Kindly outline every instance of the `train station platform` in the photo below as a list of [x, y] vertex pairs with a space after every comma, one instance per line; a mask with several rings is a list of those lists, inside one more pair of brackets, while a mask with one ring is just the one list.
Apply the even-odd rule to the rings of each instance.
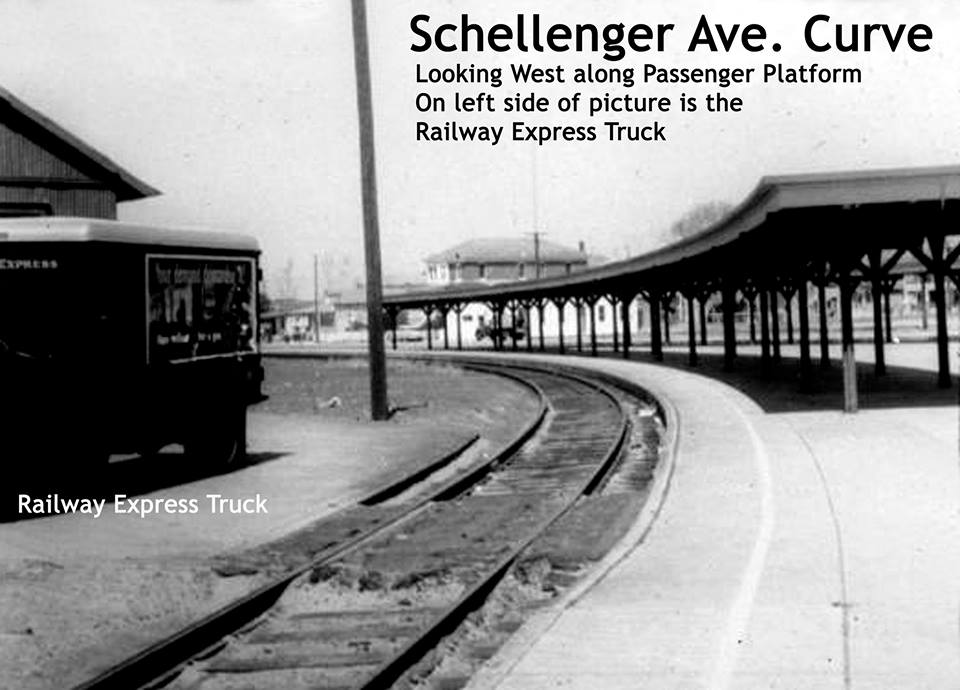
[[[589, 577], [554, 606], [537, 613], [473, 679], [470, 688], [939, 688], [956, 687], [960, 674], [960, 586], [960, 492], [956, 390], [897, 398], [896, 392], [869, 397], [857, 415], [842, 414], [832, 396], [773, 395], [766, 384], [745, 377], [725, 383], [687, 370], [632, 361], [562, 357], [559, 361], [599, 368], [638, 382], [676, 409], [679, 425], [675, 454], [660, 470], [668, 473], [660, 513], [651, 524], [639, 524]], [[891, 348], [890, 365], [912, 361], [913, 350]]]

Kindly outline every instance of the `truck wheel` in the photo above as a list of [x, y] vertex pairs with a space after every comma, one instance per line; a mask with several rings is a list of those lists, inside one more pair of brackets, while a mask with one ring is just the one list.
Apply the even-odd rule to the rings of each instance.
[[231, 468], [242, 464], [246, 457], [246, 407], [232, 412], [217, 423], [213, 423], [210, 427], [197, 429], [192, 440], [185, 445], [185, 451], [192, 460], [211, 467], [222, 468]]

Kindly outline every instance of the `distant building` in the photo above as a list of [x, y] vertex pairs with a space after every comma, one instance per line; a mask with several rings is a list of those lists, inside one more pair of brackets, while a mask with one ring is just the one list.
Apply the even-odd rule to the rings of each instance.
[[564, 275], [587, 268], [588, 258], [582, 241], [577, 250], [541, 239], [537, 248], [532, 237], [521, 238], [507, 237], [503, 238], [486, 238], [469, 240], [427, 257], [427, 282], [432, 285], [462, 282], [493, 282], [531, 279], [537, 277], [537, 254], [539, 254], [540, 277]]
[[35, 216], [51, 215], [109, 219], [117, 219], [117, 203], [158, 195], [158, 191], [136, 178], [112, 161], [46, 117], [20, 101], [6, 90], [0, 88], [0, 217]]
[[[269, 309], [259, 316], [264, 340], [282, 340], [286, 342], [296, 342], [337, 341], [361, 336], [365, 337], [367, 324], [366, 290], [364, 284], [358, 284], [352, 289], [325, 292], [315, 305], [314, 300], [290, 299], [277, 299], [272, 301]], [[402, 291], [408, 287], [383, 286], [385, 295]]]
[[[537, 247], [532, 236], [471, 239], [425, 258], [428, 284], [432, 286], [460, 283], [490, 283], [536, 279], [538, 262], [540, 278], [568, 275], [605, 262], [603, 257], [588, 255], [585, 244], [581, 241], [576, 249], [541, 239]], [[472, 344], [483, 338], [482, 334], [492, 322], [492, 313], [484, 304], [470, 303], [458, 314], [452, 311], [447, 314], [448, 333], [455, 333], [459, 327], [464, 344]], [[578, 321], [583, 334], [589, 327], [589, 308], [585, 306], [578, 310], [574, 304], [568, 303], [564, 308], [564, 332], [567, 337], [575, 337]], [[595, 306], [595, 320], [598, 334], [605, 337], [612, 334], [612, 324], [609, 306], [604, 300]], [[555, 307], [544, 308], [543, 321], [545, 331], [555, 334], [559, 326], [559, 317]], [[539, 327], [540, 316], [535, 308], [528, 315], [522, 308], [518, 312], [518, 321], [532, 320]], [[411, 317], [410, 321], [425, 320], [425, 314]]]

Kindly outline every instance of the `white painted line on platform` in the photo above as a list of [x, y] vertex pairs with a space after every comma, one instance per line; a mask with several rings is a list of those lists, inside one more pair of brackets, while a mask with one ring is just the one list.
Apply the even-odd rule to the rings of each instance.
[[739, 590], [728, 615], [726, 630], [720, 641], [718, 656], [706, 687], [717, 690], [724, 690], [730, 686], [730, 682], [738, 661], [740, 651], [747, 634], [749, 621], [760, 580], [766, 563], [766, 558], [772, 539], [775, 522], [775, 511], [769, 458], [764, 445], [752, 422], [739, 405], [732, 402], [731, 406], [744, 422], [749, 434], [761, 488], [761, 508], [760, 525], [751, 555], [741, 580]]
[[805, 447], [813, 463], [820, 480], [830, 515], [835, 537], [837, 554], [837, 565], [839, 573], [840, 599], [837, 603], [841, 610], [843, 650], [843, 678], [845, 690], [849, 690], [852, 686], [850, 630], [850, 603], [847, 582], [847, 573], [841, 525], [825, 472], [810, 443], [799, 430], [793, 427], [796, 434]]

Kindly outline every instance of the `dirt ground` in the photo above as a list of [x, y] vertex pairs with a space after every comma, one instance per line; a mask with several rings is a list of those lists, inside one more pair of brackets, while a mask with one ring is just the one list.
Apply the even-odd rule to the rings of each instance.
[[[71, 686], [223, 604], [261, 581], [256, 578], [223, 578], [210, 567], [214, 557], [224, 549], [212, 548], [202, 555], [189, 548], [179, 555], [165, 543], [163, 556], [143, 556], [144, 546], [132, 544], [145, 529], [143, 521], [115, 520], [112, 528], [129, 532], [104, 534], [89, 516], [71, 515], [0, 524], [0, 688], [36, 690]], [[536, 413], [535, 398], [517, 385], [496, 377], [462, 371], [450, 366], [431, 366], [409, 362], [391, 363], [388, 373], [392, 417], [388, 423], [370, 422], [367, 370], [363, 361], [266, 360], [268, 399], [251, 412], [265, 419], [285, 418], [291, 424], [315, 425], [325, 420], [345, 434], [353, 428], [359, 438], [382, 436], [387, 447], [392, 436], [431, 438], [436, 446], [478, 431], [484, 443], [494, 447], [517, 433]], [[370, 469], [357, 483], [366, 486], [396, 471], [396, 465], [414, 463], [413, 448], [422, 451], [423, 444], [398, 444], [385, 459], [379, 448], [375, 457], [365, 458], [364, 449], [350, 446], [352, 464]], [[201, 479], [208, 484], [257, 473], [264, 478], [296, 465], [296, 453], [229, 474]], [[168, 530], [166, 541], [189, 532], [192, 514], [149, 524], [150, 538], [164, 542], [162, 531]], [[143, 487], [145, 495], [156, 497], [180, 496], [197, 481], [171, 486], [166, 483]], [[198, 519], [194, 532], [208, 531]], [[292, 472], [287, 481], [297, 483], [300, 475]], [[92, 544], [89, 552], [76, 546], [85, 542]], [[102, 542], [116, 544], [116, 549], [105, 549]], [[124, 553], [124, 543], [131, 544], [130, 553]]]
[[[441, 422], [445, 428], [458, 428], [470, 431], [481, 430], [484, 436], [492, 440], [506, 439], [513, 434], [524, 414], [533, 414], [532, 399], [506, 379], [468, 371], [449, 364], [391, 360], [388, 364], [388, 402], [392, 424], [413, 424], [425, 420]], [[370, 422], [370, 394], [367, 362], [362, 359], [344, 359], [270, 358], [265, 360], [266, 378], [265, 392], [270, 398], [256, 407], [258, 412], [319, 416], [323, 418]]]

